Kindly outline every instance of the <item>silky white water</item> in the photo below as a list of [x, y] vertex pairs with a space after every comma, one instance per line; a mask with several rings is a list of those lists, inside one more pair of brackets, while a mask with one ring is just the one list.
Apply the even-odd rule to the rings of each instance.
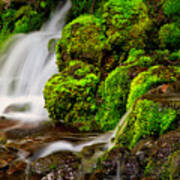
[[50, 39], [56, 39], [61, 37], [61, 31], [64, 25], [64, 21], [66, 14], [66, 12], [70, 9], [71, 5], [70, 1], [66, 1], [66, 2], [61, 8], [57, 9], [53, 16], [50, 19], [41, 29], [40, 31], [27, 34], [20, 34], [13, 37], [8, 45], [6, 50], [0, 57], [0, 64], [1, 62], [0, 71], [0, 116], [10, 119], [20, 120], [24, 121], [43, 120], [47, 120], [48, 116], [46, 110], [43, 108], [44, 104], [42, 91], [46, 81], [54, 74], [58, 71], [55, 62], [55, 54], [48, 51], [48, 45]]
[[31, 161], [37, 158], [44, 157], [59, 151], [67, 151], [80, 152], [84, 149], [83, 148], [97, 144], [104, 144], [104, 148], [107, 149], [111, 149], [115, 144], [115, 137], [118, 132], [119, 134], [119, 131], [123, 131], [123, 128], [125, 124], [126, 120], [128, 116], [131, 112], [131, 108], [130, 110], [126, 112], [122, 118], [120, 120], [116, 128], [112, 131], [110, 131], [104, 134], [97, 136], [92, 140], [88, 140], [79, 144], [72, 144], [71, 142], [65, 141], [60, 141], [52, 142], [41, 149], [40, 150], [40, 151], [34, 154], [35, 155], [31, 157], [30, 160]]

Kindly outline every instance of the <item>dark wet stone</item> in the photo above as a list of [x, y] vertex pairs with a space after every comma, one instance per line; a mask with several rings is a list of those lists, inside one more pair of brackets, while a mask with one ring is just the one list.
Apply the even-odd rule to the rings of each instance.
[[78, 156], [70, 152], [58, 152], [43, 158], [38, 159], [34, 162], [32, 164], [32, 172], [35, 174], [44, 175], [44, 176], [43, 180], [47, 179], [49, 180], [48, 177], [52, 177], [49, 179], [51, 180], [62, 177], [63, 179], [64, 180], [69, 179], [76, 180], [78, 176], [80, 170], [80, 166], [81, 160]]

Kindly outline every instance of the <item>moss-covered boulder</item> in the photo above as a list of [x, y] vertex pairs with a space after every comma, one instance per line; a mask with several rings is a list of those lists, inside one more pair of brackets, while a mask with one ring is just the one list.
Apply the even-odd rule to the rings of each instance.
[[126, 107], [128, 95], [130, 91], [130, 85], [132, 80], [141, 72], [146, 71], [148, 67], [155, 63], [156, 59], [151, 57], [147, 55], [143, 49], [138, 49], [132, 48], [129, 53], [127, 60], [123, 62], [121, 66], [116, 68], [112, 71], [111, 71], [107, 77], [104, 82], [102, 82], [100, 87], [99, 88], [98, 93], [100, 101], [100, 107], [96, 115], [96, 121], [100, 124], [102, 129], [105, 131], [110, 130], [115, 128], [119, 121], [126, 111]]
[[104, 25], [102, 24], [102, 20], [92, 15], [83, 15], [74, 20], [70, 23], [66, 25], [64, 29], [63, 28], [62, 38], [58, 41], [56, 50], [57, 56], [57, 64], [59, 69], [62, 70], [68, 62], [75, 58], [79, 59], [87, 63], [100, 67], [104, 52], [107, 48], [108, 47], [106, 37], [104, 33], [105, 29]]
[[172, 23], [163, 25], [160, 30], [159, 33], [159, 37], [161, 44], [159, 45], [163, 48], [166, 48], [174, 50], [175, 49], [179, 49], [180, 47], [180, 27], [179, 22], [175, 22], [177, 23]]
[[101, 127], [101, 129], [105, 131], [114, 129], [115, 127], [118, 123], [123, 114], [125, 113], [126, 109], [126, 104], [130, 86], [132, 69], [128, 67], [124, 66], [117, 68], [109, 74], [105, 81], [102, 83], [98, 91], [100, 96], [101, 104], [99, 109], [96, 115], [96, 120]]
[[71, 0], [72, 4], [72, 7], [68, 14], [67, 19], [68, 22], [72, 21], [74, 19], [83, 14], [93, 13], [97, 13], [95, 12], [104, 5], [102, 4], [107, 0]]
[[141, 67], [141, 68], [145, 67], [149, 67], [157, 62], [154, 61], [156, 61], [155, 58], [150, 57], [152, 56], [146, 55], [146, 53], [143, 49], [139, 49], [133, 48], [129, 51], [129, 54], [127, 60], [122, 64], [128, 65]]
[[167, 108], [162, 106], [162, 104], [153, 102], [153, 101], [146, 99], [139, 99], [134, 106], [127, 119], [122, 131], [120, 126], [119, 132], [116, 134], [117, 140], [117, 142], [121, 144], [130, 148], [131, 148], [136, 145], [137, 142], [142, 138], [146, 138], [150, 136], [156, 136], [161, 134], [165, 132], [176, 118], [177, 113], [175, 112], [177, 111], [172, 108]]
[[130, 109], [133, 105], [136, 99], [138, 98], [149, 91], [152, 88], [164, 83], [168, 82], [172, 82], [177, 81], [180, 76], [180, 69], [177, 65], [177, 67], [173, 66], [154, 66], [150, 68], [146, 71], [138, 74], [138, 76], [133, 80], [131, 84], [129, 96], [128, 98], [127, 109]]
[[133, 47], [136, 48], [141, 48], [145, 46], [144, 41], [146, 37], [145, 32], [150, 26], [151, 25], [151, 21], [148, 16], [148, 10], [146, 6], [143, 2], [142, 0], [133, 0], [135, 1], [129, 0], [126, 1], [122, 0], [109, 0], [104, 6], [103, 18], [105, 19], [106, 24], [108, 28], [106, 32], [108, 39], [109, 43], [113, 44], [114, 45], [120, 46], [122, 50], [126, 51]]
[[41, 0], [35, 0], [37, 1], [31, 0], [14, 0], [4, 1], [0, 0], [0, 46], [2, 46], [4, 42], [5, 41], [11, 36], [17, 33], [27, 33], [35, 30], [39, 30], [43, 23], [46, 21], [50, 14], [52, 10], [54, 10], [57, 5], [61, 0], [60, 1], [54, 0], [45, 0], [47, 1]]
[[180, 63], [179, 61], [180, 59], [180, 49], [170, 54], [169, 59], [172, 61], [178, 63], [176, 64]]
[[98, 83], [99, 83], [99, 77], [97, 69], [93, 65], [89, 65], [79, 61], [70, 61], [68, 67], [64, 69], [61, 73], [55, 75], [47, 82], [44, 90], [45, 106], [49, 113], [50, 118], [55, 121], [61, 121], [65, 123], [65, 125], [71, 126], [77, 128], [81, 130], [98, 130], [95, 121], [95, 114], [97, 109], [95, 96]]
[[180, 1], [178, 0], [166, 0], [163, 6], [163, 10], [164, 12], [167, 16], [172, 18], [173, 17], [175, 19], [180, 16]]

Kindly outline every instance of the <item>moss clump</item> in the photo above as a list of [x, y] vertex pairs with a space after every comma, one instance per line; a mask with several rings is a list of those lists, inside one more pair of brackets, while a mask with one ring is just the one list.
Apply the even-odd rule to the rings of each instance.
[[176, 61], [180, 60], [180, 50], [176, 51], [170, 54], [169, 59], [172, 61]]
[[178, 0], [166, 0], [163, 6], [163, 10], [166, 15], [170, 17], [179, 16], [180, 16], [180, 1]]
[[179, 49], [180, 47], [180, 25], [179, 27], [178, 23], [173, 23], [169, 24], [166, 24], [162, 26], [159, 32], [159, 38], [161, 43], [160, 46], [164, 48], [173, 49], [173, 50], [175, 49]]
[[126, 51], [133, 47], [136, 48], [136, 47], [141, 48], [145, 46], [144, 41], [146, 37], [145, 32], [149, 27], [151, 23], [151, 22], [147, 14], [148, 10], [142, 0], [133, 0], [135, 1], [129, 0], [126, 1], [122, 0], [110, 0], [104, 5], [104, 9], [103, 16], [106, 22], [108, 28], [106, 32], [109, 42], [114, 45], [121, 46], [122, 50]]
[[83, 14], [92, 13], [96, 12], [102, 5], [103, 4], [105, 0], [71, 0], [72, 4], [72, 7], [69, 13], [68, 12], [67, 21], [69, 22], [81, 15]]
[[71, 126], [85, 131], [92, 130], [96, 130], [96, 125], [93, 121], [95, 117], [95, 113], [97, 108], [96, 103], [95, 96], [97, 85], [99, 82], [99, 77], [96, 70], [98, 70], [94, 66], [86, 64], [82, 62], [78, 61], [70, 61], [69, 66], [60, 73], [55, 75], [46, 83], [44, 91], [45, 105], [49, 113], [50, 118], [55, 121], [64, 121], [65, 125]]
[[122, 144], [131, 148], [141, 139], [139, 138], [146, 138], [150, 136], [156, 136], [163, 133], [170, 127], [171, 123], [175, 120], [176, 116], [176, 112], [174, 109], [170, 108], [166, 108], [157, 103], [154, 102], [150, 100], [145, 99], [141, 100], [142, 99], [138, 100], [129, 116], [128, 115], [127, 121], [126, 119], [127, 123], [125, 130], [122, 134], [117, 133], [117, 138], [118, 143]]
[[48, 0], [46, 1], [42, 0], [38, 0], [35, 2], [30, 0], [28, 1], [23, 0], [21, 1], [9, 1], [8, 8], [7, 6], [5, 10], [5, 4], [4, 7], [0, 12], [0, 46], [3, 45], [4, 41], [8, 39], [11, 35], [18, 33], [26, 33], [30, 32], [34, 30], [38, 30], [49, 16], [52, 9], [54, 9], [57, 4], [57, 0]]
[[101, 129], [105, 131], [114, 129], [115, 127], [118, 123], [120, 119], [125, 112], [126, 111], [126, 107], [127, 99], [129, 91], [131, 78], [130, 75], [131, 70], [129, 67], [123, 66], [119, 68], [117, 68], [110, 73], [103, 84], [102, 85], [99, 90], [99, 92], [101, 99], [101, 105], [96, 115], [96, 120], [101, 127]]
[[144, 67], [148, 67], [154, 63], [154, 59], [149, 56], [146, 55], [144, 50], [143, 49], [139, 49], [133, 48], [129, 51], [129, 54], [128, 59], [122, 64], [128, 64], [132, 66], [132, 65], [135, 66]]
[[81, 16], [74, 20], [66, 26], [65, 27], [62, 34], [62, 38], [58, 41], [57, 46], [57, 64], [60, 70], [64, 67], [67, 62], [74, 58], [76, 59], [77, 58], [84, 61], [97, 66], [100, 66], [102, 58], [103, 58], [104, 51], [107, 47], [107, 43], [106, 38], [104, 32], [104, 27], [101, 20], [92, 15], [83, 15], [85, 16]]
[[127, 108], [128, 110], [134, 104], [135, 100], [141, 96], [146, 93], [153, 87], [159, 85], [163, 83], [169, 82], [173, 82], [177, 80], [180, 75], [180, 72], [178, 67], [168, 66], [170, 67], [162, 66], [153, 66], [147, 71], [141, 73], [133, 80], [131, 84], [130, 91], [128, 99]]

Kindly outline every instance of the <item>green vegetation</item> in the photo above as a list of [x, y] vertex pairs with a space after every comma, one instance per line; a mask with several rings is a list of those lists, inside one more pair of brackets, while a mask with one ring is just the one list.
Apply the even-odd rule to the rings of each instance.
[[115, 127], [118, 123], [123, 114], [125, 113], [126, 109], [126, 104], [129, 91], [130, 83], [131, 80], [129, 74], [130, 74], [130, 70], [127, 66], [123, 66], [119, 68], [117, 68], [109, 74], [104, 83], [100, 86], [99, 91], [99, 95], [101, 98], [101, 106], [98, 111], [96, 115], [96, 120], [100, 125], [101, 129], [105, 131], [114, 129]]
[[[139, 166], [142, 170], [137, 171], [140, 176], [135, 177], [139, 179], [146, 178], [150, 178], [166, 180], [173, 180], [179, 178], [180, 150], [179, 142], [180, 134], [178, 129], [180, 116], [179, 86], [180, 73], [180, 0], [71, 0], [72, 4], [72, 8], [66, 18], [66, 24], [63, 29], [62, 36], [59, 40], [52, 39], [49, 43], [48, 48], [52, 54], [54, 50], [54, 45], [56, 42], [56, 61], [59, 72], [51, 77], [47, 82], [44, 89], [45, 108], [47, 109], [51, 120], [56, 123], [63, 123], [65, 126], [74, 128], [80, 131], [92, 131], [105, 132], [114, 129], [122, 117], [126, 112], [127, 117], [118, 128], [112, 150], [107, 152], [101, 160], [102, 165], [107, 160], [112, 160], [113, 154], [117, 153], [121, 159], [122, 165], [121, 171], [127, 168], [127, 162], [130, 168], [126, 171], [128, 175], [121, 174], [123, 179], [133, 177], [128, 174], [130, 169]], [[38, 30], [49, 16], [51, 11], [55, 8], [58, 2], [57, 0], [12, 0], [8, 3], [0, 0], [0, 48], [9, 37], [17, 33], [26, 33]], [[164, 134], [173, 129], [177, 132], [166, 138]], [[141, 140], [145, 142], [150, 140], [155, 142], [152, 147], [148, 143], [141, 146]], [[115, 157], [113, 169], [118, 169], [116, 164], [117, 159]], [[55, 169], [54, 163], [49, 169]], [[131, 161], [133, 159], [133, 167], [130, 167]], [[128, 161], [123, 164], [123, 160]]]
[[100, 67], [103, 56], [103, 53], [107, 48], [108, 47], [106, 39], [104, 32], [105, 28], [102, 23], [102, 20], [92, 15], [83, 15], [74, 20], [70, 23], [66, 25], [64, 29], [62, 34], [62, 38], [58, 41], [57, 46], [57, 63], [59, 70], [61, 70], [65, 67], [68, 62], [75, 58], [94, 65]]
[[51, 1], [51, 0], [44, 1], [42, 0], [37, 0], [36, 2], [30, 1], [26, 2], [26, 1], [19, 2], [19, 1], [11, 1], [7, 9], [5, 9], [6, 5], [4, 4], [0, 5], [1, 6], [0, 15], [0, 46], [2, 46], [4, 42], [5, 41], [11, 36], [17, 33], [27, 33], [36, 30], [40, 29], [40, 28], [44, 22], [49, 17], [51, 10], [55, 8], [57, 1], [55, 0]]
[[127, 51], [131, 48], [141, 48], [145, 46], [144, 41], [146, 38], [145, 31], [150, 28], [151, 23], [150, 19], [147, 14], [148, 10], [146, 6], [143, 2], [142, 0], [129, 0], [125, 1], [123, 0], [109, 0], [104, 6], [103, 15], [103, 19], [104, 17], [108, 30], [107, 28], [106, 35], [107, 33], [109, 43], [113, 44], [114, 45], [120, 46], [123, 51]]
[[[119, 128], [120, 132], [125, 132], [121, 138], [117, 133], [116, 139], [118, 144], [131, 148], [135, 146], [140, 139], [152, 136], [156, 137], [167, 131], [176, 117], [176, 110], [172, 107], [166, 107], [162, 104], [148, 99], [143, 99], [144, 95], [154, 88], [160, 85], [178, 81], [180, 76], [179, 63], [180, 36], [178, 15], [179, 2], [170, 0], [156, 2], [147, 0], [110, 0], [106, 1], [96, 0], [80, 1], [72, 0], [73, 6], [68, 16], [68, 22], [63, 30], [62, 37], [58, 42], [56, 46], [57, 64], [60, 73], [52, 77], [47, 83], [44, 92], [46, 102], [46, 106], [52, 119], [58, 121], [62, 120], [67, 125], [78, 128], [80, 130], [91, 131], [95, 130], [102, 131], [106, 131], [114, 129], [121, 118], [126, 111], [132, 109], [132, 111], [126, 120], [124, 126]], [[72, 72], [69, 70], [78, 65], [78, 68]], [[92, 76], [91, 82], [88, 75]], [[82, 73], [86, 73], [81, 76], [78, 76]]]
[[161, 43], [161, 47], [171, 49], [179, 49], [180, 47], [180, 25], [177, 23], [172, 23], [170, 24], [165, 24], [165, 25], [161, 27], [159, 34], [159, 38]]
[[175, 61], [180, 60], [180, 50], [179, 50], [177, 51], [176, 51], [171, 54], [170, 53], [169, 59], [173, 61]]
[[47, 82], [44, 90], [45, 106], [49, 113], [50, 118], [59, 122], [64, 120], [65, 125], [74, 127], [84, 131], [95, 130], [97, 129], [95, 122], [92, 122], [95, 116], [95, 113], [97, 109], [95, 97], [95, 93], [97, 88], [97, 84], [99, 83], [99, 79], [98, 75], [97, 70], [93, 65], [89, 65], [79, 61], [70, 61], [68, 67], [64, 69], [61, 73], [55, 75]]
[[107, 0], [71, 0], [72, 4], [72, 7], [67, 17], [67, 21], [69, 22], [76, 18], [77, 17], [83, 14], [87, 14], [90, 13], [92, 14], [97, 10], [103, 6], [103, 3]]
[[144, 94], [148, 92], [151, 88], [164, 83], [172, 82], [177, 81], [180, 76], [180, 72], [178, 67], [174, 67], [170, 66], [166, 67], [167, 66], [153, 66], [147, 71], [141, 73], [132, 81], [129, 95], [128, 99], [127, 108], [128, 109], [133, 106], [134, 103], [136, 99], [140, 97]]
[[166, 0], [163, 6], [163, 10], [164, 12], [167, 16], [172, 17], [180, 16], [180, 1], [178, 0]]
[[128, 117], [127, 122], [128, 122], [124, 132], [123, 133], [118, 135], [118, 142], [123, 145], [128, 147], [131, 148], [136, 145], [140, 138], [146, 138], [150, 136], [155, 136], [163, 133], [170, 127], [171, 123], [175, 120], [176, 116], [176, 111], [173, 109], [169, 108], [165, 108], [159, 104], [149, 100], [145, 99], [141, 100], [140, 98], [135, 105], [132, 111]]
[[127, 59], [123, 64], [128, 64], [132, 66], [133, 64], [133, 66], [148, 67], [150, 66], [154, 63], [154, 59], [149, 56], [146, 55], [144, 50], [142, 49], [137, 49], [133, 48], [129, 51], [129, 55]]

